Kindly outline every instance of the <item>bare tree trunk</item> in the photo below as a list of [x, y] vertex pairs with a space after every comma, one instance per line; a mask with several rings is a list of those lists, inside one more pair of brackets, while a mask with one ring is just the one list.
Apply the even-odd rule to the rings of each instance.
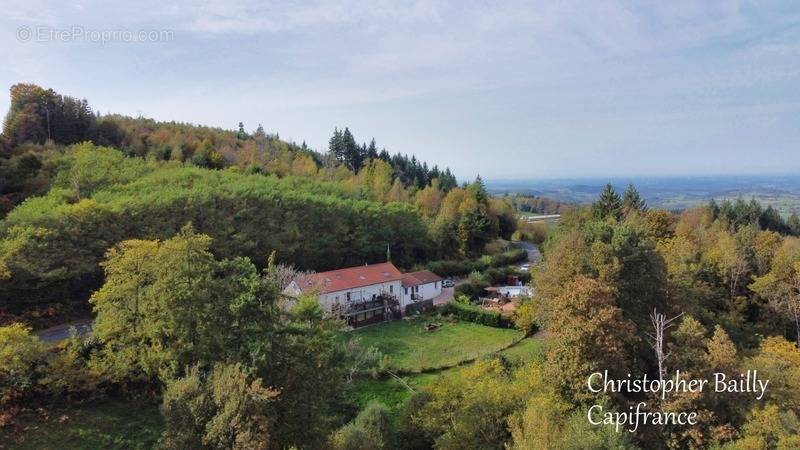
[[796, 306], [794, 309], [793, 307], [793, 312], [796, 329], [796, 347], [800, 349], [800, 312]]
[[668, 320], [665, 315], [657, 312], [655, 308], [650, 316], [654, 331], [652, 335], [648, 335], [651, 339], [651, 345], [655, 352], [658, 366], [659, 380], [663, 381], [667, 374], [666, 360], [670, 355], [664, 351], [665, 331], [672, 326], [675, 320], [681, 317], [682, 313]]

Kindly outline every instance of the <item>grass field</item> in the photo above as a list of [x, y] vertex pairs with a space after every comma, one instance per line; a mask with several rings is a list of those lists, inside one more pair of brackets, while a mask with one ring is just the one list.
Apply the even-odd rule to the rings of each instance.
[[[351, 393], [352, 400], [362, 408], [372, 401], [379, 401], [394, 410], [413, 394], [408, 387], [417, 390], [442, 377], [450, 376], [460, 370], [461, 365], [448, 368], [424, 373], [415, 373], [400, 377], [407, 385], [393, 377], [385, 377], [377, 379], [366, 378], [358, 380]], [[540, 358], [542, 355], [543, 341], [536, 338], [526, 338], [509, 348], [497, 352], [507, 358], [513, 363], [519, 364]], [[481, 337], [488, 330], [499, 330], [477, 325], [481, 331]], [[496, 352], [497, 348], [478, 355], [483, 356]], [[445, 334], [435, 336], [437, 340], [445, 336]], [[375, 327], [379, 328], [394, 324], [391, 323]], [[475, 325], [473, 324], [459, 323], [455, 325]], [[475, 344], [475, 342], [466, 342], [467, 346]], [[447, 344], [446, 339], [442, 339], [442, 344]], [[376, 341], [371, 345], [379, 345]], [[432, 343], [428, 343], [429, 348]]]
[[46, 410], [48, 416], [45, 421], [34, 412], [23, 413], [17, 418], [24, 431], [20, 433], [13, 433], [8, 427], [0, 431], [0, 449], [127, 449], [149, 449], [153, 447], [161, 433], [163, 425], [161, 416], [155, 404], [116, 400], [66, 409], [54, 408]]
[[[450, 322], [445, 319], [436, 319], [432, 316], [424, 316], [413, 320], [400, 320], [368, 327], [352, 332], [350, 337], [358, 337], [364, 346], [374, 346], [390, 358], [389, 369], [405, 373], [412, 373], [447, 367], [503, 349], [522, 337], [522, 333], [516, 330], [494, 328], [466, 322]], [[426, 331], [425, 324], [432, 321], [442, 325], [433, 331]]]

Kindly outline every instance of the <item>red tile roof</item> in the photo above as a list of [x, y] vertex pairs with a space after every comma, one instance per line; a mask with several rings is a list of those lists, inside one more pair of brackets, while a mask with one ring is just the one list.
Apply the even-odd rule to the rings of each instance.
[[299, 278], [295, 281], [300, 289], [304, 292], [315, 291], [319, 293], [327, 293], [353, 289], [355, 288], [399, 280], [403, 279], [404, 276], [391, 262], [371, 265], [358, 266], [313, 274]]
[[406, 274], [402, 282], [403, 287], [407, 287], [432, 283], [443, 279], [434, 273], [427, 270], [423, 270]]

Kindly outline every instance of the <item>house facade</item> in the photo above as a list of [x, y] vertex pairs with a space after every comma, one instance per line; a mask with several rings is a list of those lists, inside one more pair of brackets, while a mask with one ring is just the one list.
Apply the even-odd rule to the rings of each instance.
[[417, 305], [426, 300], [431, 300], [442, 292], [441, 278], [429, 271], [415, 272], [411, 274], [403, 274], [391, 262], [352, 267], [307, 275], [293, 280], [285, 290], [283, 294], [295, 298], [304, 294], [315, 294], [324, 310], [347, 321], [351, 326], [360, 326], [386, 320], [403, 315], [410, 305]]
[[402, 281], [404, 303], [407, 305], [416, 302], [424, 302], [431, 301], [436, 297], [440, 295], [442, 291], [442, 278], [430, 271], [425, 270], [406, 274]]

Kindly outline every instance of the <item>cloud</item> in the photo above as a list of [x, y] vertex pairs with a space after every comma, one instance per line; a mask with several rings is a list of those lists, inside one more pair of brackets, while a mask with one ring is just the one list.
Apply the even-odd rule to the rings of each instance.
[[[20, 44], [11, 39], [1, 48], [7, 64], [0, 68], [0, 80], [7, 85], [25, 79], [64, 89], [71, 95], [110, 99], [102, 110], [130, 111], [131, 104], [167, 118], [210, 121], [212, 125], [230, 126], [231, 117], [255, 124], [268, 118], [283, 136], [285, 131], [323, 147], [331, 127], [359, 124], [392, 150], [412, 152], [433, 147], [466, 165], [485, 156], [481, 153], [501, 135], [524, 161], [527, 145], [563, 154], [570, 165], [591, 148], [635, 149], [642, 145], [664, 150], [673, 145], [724, 146], [761, 141], [780, 147], [797, 141], [797, 134], [784, 124], [798, 115], [800, 64], [800, 8], [791, 2], [742, 0], [643, 2], [608, 0], [521, 1], [492, 2], [476, 0], [337, 1], [163, 0], [57, 2], [53, 0], [34, 0], [0, 11], [0, 23], [10, 36], [19, 25], [83, 26], [103, 29], [120, 28], [170, 29], [176, 31], [175, 41], [157, 46], [110, 45]], [[399, 116], [405, 121], [403, 133], [397, 132]], [[456, 158], [462, 150], [472, 157]], [[562, 164], [553, 158], [548, 168]], [[325, 130], [315, 135], [305, 129]]]

